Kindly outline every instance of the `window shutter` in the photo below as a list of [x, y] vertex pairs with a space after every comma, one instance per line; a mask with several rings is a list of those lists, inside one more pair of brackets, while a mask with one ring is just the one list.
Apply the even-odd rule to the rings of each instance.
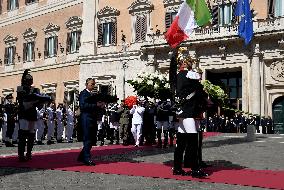
[[27, 49], [27, 43], [23, 43], [23, 62], [26, 62], [27, 54], [26, 47]]
[[11, 10], [10, 9], [11, 5], [10, 7], [11, 1], [12, 0], [8, 0], [7, 3], [7, 10]]
[[44, 56], [46, 59], [49, 55], [48, 48], [48, 38], [45, 38], [44, 51]]
[[32, 45], [32, 61], [35, 61], [35, 42], [33, 40]]
[[218, 23], [218, 13], [219, 15], [218, 5], [214, 5], [212, 8], [212, 14], [211, 12], [212, 16], [212, 25], [217, 25]]
[[135, 30], [135, 40], [136, 42], [141, 41], [141, 17], [139, 16], [138, 15], [136, 19]]
[[170, 27], [172, 19], [171, 17], [172, 17], [170, 12], [167, 12], [165, 15], [165, 28], [168, 29]]
[[0, 14], [2, 14], [2, 2], [3, 4], [2, 0], [0, 0]]
[[103, 24], [98, 24], [98, 38], [97, 45], [102, 45], [103, 41], [103, 32], [102, 34], [103, 30]]
[[19, 8], [19, 0], [16, 0], [16, 8]]
[[269, 0], [268, 3], [269, 4], [268, 7], [268, 16], [273, 17], [274, 17], [275, 9], [275, 0]]
[[111, 39], [111, 44], [114, 44], [114, 46], [117, 42], [117, 22], [113, 22], [111, 23], [112, 25], [112, 32], [111, 36], [112, 34]]
[[16, 46], [11, 47], [13, 48], [13, 52], [12, 50], [13, 56], [12, 54], [13, 57], [12, 64], [15, 64], [15, 60], [16, 50]]
[[146, 40], [147, 28], [147, 18], [145, 14], [142, 18], [141, 16], [141, 40], [145, 41]]
[[58, 36], [54, 36], [54, 56], [58, 55], [57, 54], [58, 46]]
[[4, 64], [7, 65], [8, 63], [8, 47], [5, 48], [4, 60]]
[[67, 34], [66, 47], [66, 54], [69, 54], [71, 49], [71, 42], [72, 44], [71, 34], [69, 31]]
[[77, 40], [76, 49], [78, 52], [81, 45], [81, 36], [82, 32], [81, 31], [77, 31]]

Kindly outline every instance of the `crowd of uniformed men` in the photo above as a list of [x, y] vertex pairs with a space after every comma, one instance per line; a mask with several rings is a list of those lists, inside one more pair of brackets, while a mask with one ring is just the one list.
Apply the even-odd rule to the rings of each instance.
[[[175, 107], [170, 100], [153, 103], [144, 100], [140, 100], [136, 108], [131, 110], [121, 102], [121, 104], [113, 103], [108, 105], [105, 110], [97, 114], [97, 134], [93, 134], [100, 141], [100, 145], [104, 145], [105, 139], [109, 139], [109, 144], [121, 144], [126, 145], [133, 144], [137, 146], [144, 144], [149, 145], [157, 144], [158, 147], [162, 147], [173, 146], [174, 139], [178, 125], [178, 121], [176, 117], [176, 111]], [[57, 143], [65, 142], [72, 143], [74, 138], [81, 142], [82, 138], [82, 132], [79, 125], [79, 109], [75, 109], [71, 106], [60, 104], [56, 107], [54, 102], [37, 108], [37, 116], [35, 142], [40, 145], [43, 144], [43, 140], [47, 140], [47, 144], [51, 144], [57, 141]], [[271, 117], [258, 117], [254, 116], [248, 117], [237, 112], [234, 117], [220, 116], [216, 115], [203, 119], [200, 123], [202, 129], [210, 132], [245, 133], [248, 125], [256, 125], [256, 133], [273, 134], [273, 125]], [[17, 107], [13, 100], [13, 96], [9, 95], [5, 97], [4, 104], [0, 105], [0, 127], [2, 135], [2, 141], [7, 146], [14, 146], [18, 141], [18, 134], [19, 126], [17, 118]], [[139, 108], [142, 114], [136, 113]]]

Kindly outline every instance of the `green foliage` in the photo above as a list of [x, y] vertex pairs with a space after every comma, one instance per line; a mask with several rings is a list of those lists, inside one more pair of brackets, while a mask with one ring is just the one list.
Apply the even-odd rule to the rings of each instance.
[[219, 104], [221, 106], [225, 106], [227, 102], [228, 98], [228, 96], [225, 92], [221, 87], [217, 85], [213, 85], [210, 81], [206, 80], [205, 79], [202, 83], [203, 86], [205, 90], [209, 95], [212, 101], [215, 103]]

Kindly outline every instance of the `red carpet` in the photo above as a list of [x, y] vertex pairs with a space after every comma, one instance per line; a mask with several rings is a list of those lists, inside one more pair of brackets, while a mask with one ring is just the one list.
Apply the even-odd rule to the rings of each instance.
[[[96, 161], [97, 165], [93, 167], [84, 166], [75, 161], [80, 150], [68, 150], [66, 151], [58, 151], [35, 154], [32, 162], [22, 163], [18, 163], [17, 157], [12, 157], [0, 158], [0, 167], [25, 167], [39, 169], [50, 169], [66, 171], [72, 171], [87, 172], [111, 174], [116, 174], [132, 176], [139, 176], [170, 179], [199, 181], [206, 182], [217, 183], [236, 184], [246, 186], [253, 186], [267, 188], [284, 189], [284, 171], [254, 170], [249, 169], [217, 167], [212, 167], [205, 170], [211, 175], [204, 179], [193, 178], [189, 176], [176, 176], [172, 175], [171, 166], [163, 164], [152, 163], [117, 162], [108, 162]], [[116, 145], [112, 146], [97, 147], [93, 149], [92, 154], [98, 156], [104, 156], [114, 154], [121, 154], [132, 151], [139, 150], [154, 149], [151, 147], [140, 147], [138, 148]]]

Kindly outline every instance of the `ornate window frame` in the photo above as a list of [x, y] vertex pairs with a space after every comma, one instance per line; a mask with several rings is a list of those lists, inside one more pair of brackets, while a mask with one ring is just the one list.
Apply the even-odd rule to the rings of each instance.
[[57, 25], [52, 23], [50, 23], [42, 30], [45, 32], [45, 36], [47, 37], [58, 36], [58, 32], [60, 29], [61, 28]]
[[71, 16], [73, 17], [70, 17], [66, 23], [65, 22], [66, 28], [70, 31], [80, 31], [82, 27], [83, 23], [83, 21], [80, 17], [76, 16]]
[[[97, 14], [98, 22], [98, 45], [101, 46], [105, 46], [116, 45], [117, 43], [117, 18], [120, 14], [120, 12], [119, 10], [112, 7], [106, 6], [100, 10]], [[102, 26], [102, 25], [106, 23], [112, 23], [113, 27], [115, 27], [115, 32], [116, 33], [112, 34], [112, 38], [114, 38], [112, 43], [104, 45], [103, 42], [102, 37], [103, 39]], [[113, 36], [114, 35], [116, 36]]]
[[45, 83], [47, 84], [42, 84], [40, 85], [42, 89], [42, 92], [45, 94], [56, 94], [57, 83]]
[[[25, 41], [23, 45], [23, 62], [33, 62], [35, 59], [35, 40], [37, 36], [37, 32], [31, 28], [27, 28], [29, 29], [26, 29], [24, 33], [22, 34]], [[28, 43], [33, 43], [32, 46], [32, 61], [27, 61], [25, 55], [26, 57], [25, 53], [26, 55], [26, 49], [24, 48], [28, 47], [25, 45]]]
[[[4, 62], [5, 66], [8, 66], [15, 65], [15, 57], [17, 52], [16, 51], [16, 43], [18, 39], [18, 38], [9, 34], [9, 35], [6, 36], [3, 40], [5, 44], [5, 49]], [[8, 56], [6, 50], [7, 48], [11, 48], [9, 47], [13, 47], [13, 62], [10, 64], [6, 63], [7, 57]]]
[[147, 33], [148, 35], [150, 32], [151, 25], [151, 21], [150, 17], [151, 13], [154, 9], [154, 5], [148, 0], [137, 0], [131, 4], [129, 8], [128, 6], [129, 14], [131, 14], [132, 30], [132, 37], [131, 41], [134, 43], [135, 43], [136, 29], [136, 22], [137, 16], [146, 15], [146, 22], [147, 26], [146, 33], [146, 42], [148, 39]]
[[166, 10], [166, 12], [170, 12], [170, 13], [174, 12], [178, 12], [178, 10], [180, 7], [180, 6], [183, 2], [179, 0], [164, 0], [163, 3]]
[[3, 89], [2, 90], [2, 95], [5, 97], [10, 94], [13, 94], [15, 90], [13, 89], [15, 88], [5, 88]]
[[22, 34], [24, 39], [26, 40], [24, 41], [30, 42], [35, 41], [35, 39], [37, 36], [37, 32], [31, 28], [27, 28], [29, 29], [26, 29], [24, 33]]

